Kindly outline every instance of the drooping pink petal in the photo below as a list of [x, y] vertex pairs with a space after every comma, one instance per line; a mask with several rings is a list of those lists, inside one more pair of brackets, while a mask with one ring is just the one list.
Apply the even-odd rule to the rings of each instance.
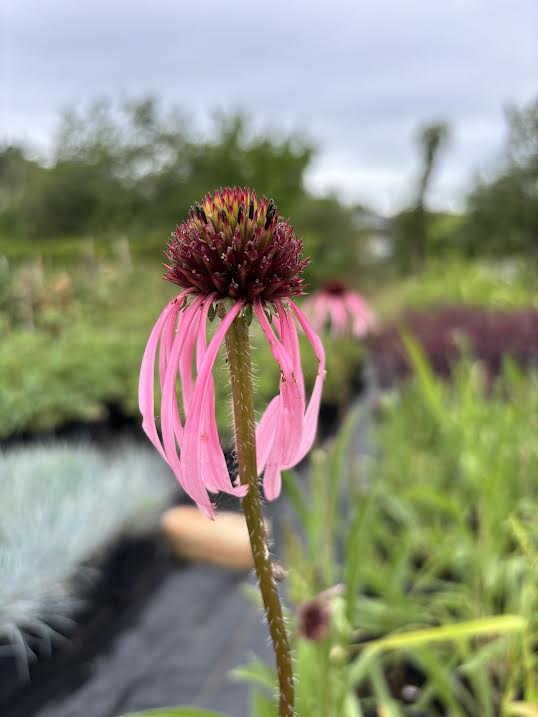
[[[183, 346], [179, 355], [179, 364], [175, 369], [177, 375], [178, 369], [181, 380], [181, 392], [184, 415], [186, 416], [192, 395], [193, 388], [192, 369], [196, 336], [200, 322], [200, 313], [197, 311], [187, 330]], [[176, 399], [172, 404], [174, 432], [177, 443], [179, 447], [181, 446], [183, 431], [180, 414], [179, 405], [176, 393]], [[184, 312], [180, 312], [177, 331], [179, 332], [181, 323], [184, 319]], [[186, 366], [192, 367], [190, 373], [187, 371]], [[162, 395], [164, 391], [164, 385], [161, 390]]]
[[[230, 483], [225, 459], [220, 444], [216, 427], [214, 381], [211, 373], [209, 378], [204, 408], [202, 412], [203, 419], [201, 445], [201, 469], [202, 480], [206, 489], [212, 492], [219, 492], [220, 471], [225, 471], [228, 487]], [[202, 317], [196, 339], [196, 367], [197, 375], [200, 370], [207, 350], [207, 318], [212, 303], [212, 299], [205, 302], [202, 311]]]
[[272, 314], [271, 319], [272, 324], [274, 325], [279, 336], [281, 335], [281, 329], [280, 320], [279, 316]]
[[179, 365], [179, 374], [181, 382], [181, 389], [183, 405], [185, 416], [188, 414], [194, 388], [193, 373], [193, 363], [195, 348], [200, 327], [202, 322], [203, 306], [202, 311], [197, 313], [188, 330], [185, 340], [184, 346], [180, 356]]
[[171, 351], [177, 323], [181, 316], [181, 311], [186, 296], [192, 293], [191, 288], [180, 293], [176, 298], [177, 302], [174, 311], [170, 313], [163, 325], [160, 341], [159, 354], [159, 382], [161, 390], [164, 384], [164, 379], [166, 371], [166, 367]]
[[275, 335], [267, 318], [260, 300], [256, 300], [254, 304], [254, 309], [259, 321], [261, 327], [270, 345], [273, 356], [284, 375], [290, 375], [293, 369], [291, 357], [288, 354], [283, 345]]
[[277, 425], [280, 414], [280, 395], [277, 395], [271, 400], [263, 414], [261, 419], [258, 424], [256, 431], [257, 474], [261, 475], [264, 470], [275, 439]]
[[[293, 360], [291, 355], [285, 347], [283, 342], [278, 339], [273, 330], [266, 316], [260, 301], [254, 303], [254, 309], [264, 334], [270, 345], [273, 357], [279, 366], [281, 374], [280, 393], [282, 393], [282, 384], [288, 383], [289, 385], [296, 384], [293, 375]], [[282, 328], [281, 320], [283, 318], [280, 316], [273, 319], [275, 325], [280, 334]]]
[[312, 325], [316, 331], [323, 331], [328, 319], [328, 313], [326, 297], [324, 293], [319, 293], [321, 294], [312, 297], [311, 301], [312, 303], [308, 305], [308, 311]]
[[364, 336], [367, 332], [374, 328], [376, 322], [374, 314], [367, 302], [360, 296], [354, 292], [348, 291], [345, 295], [345, 301], [352, 317], [353, 323], [353, 332], [355, 336], [360, 337]]
[[139, 401], [139, 409], [143, 419], [142, 428], [154, 446], [165, 459], [165, 455], [156, 427], [154, 401], [155, 361], [158, 343], [164, 326], [171, 319], [175, 320], [178, 309], [185, 295], [190, 292], [188, 290], [181, 293], [167, 305], [160, 315], [151, 332], [144, 352], [141, 364], [138, 393]]
[[287, 329], [284, 333], [279, 329], [283, 343], [285, 347], [292, 359], [293, 371], [296, 381], [304, 399], [304, 379], [301, 361], [299, 340], [297, 330], [294, 322], [291, 316], [286, 313]]
[[[191, 306], [183, 311], [182, 316], [174, 342], [167, 368], [161, 402], [161, 427], [166, 460], [185, 491], [208, 517], [212, 517], [214, 513], [209, 497], [201, 482], [194, 476], [182, 470], [182, 466], [177, 451], [174, 426], [177, 414], [177, 406], [176, 383], [181, 355], [192, 324], [196, 320], [204, 297], [197, 297]], [[186, 435], [186, 425], [185, 427], [182, 444], [184, 444]]]
[[170, 313], [164, 323], [163, 326], [160, 338], [159, 353], [159, 383], [161, 390], [164, 384], [164, 378], [166, 371], [166, 367], [169, 357], [173, 341], [178, 316], [179, 306], [179, 302], [176, 306], [176, 311]]
[[316, 435], [318, 418], [322, 392], [325, 375], [325, 352], [321, 340], [313, 330], [305, 316], [293, 301], [289, 300], [290, 306], [310, 343], [319, 362], [317, 375], [311, 397], [306, 411], [302, 437], [298, 449], [293, 458], [284, 468], [290, 468], [302, 460], [313, 444]]
[[[283, 411], [281, 410], [274, 426], [274, 439], [267, 460], [263, 477], [263, 483], [264, 493], [267, 500], [272, 501], [276, 499], [280, 494], [282, 481], [281, 480], [281, 472], [284, 460], [284, 446], [285, 426], [284, 422], [281, 418]], [[280, 405], [282, 402], [282, 398], [280, 395], [279, 399]]]
[[[290, 331], [289, 318], [279, 300], [276, 304], [279, 315], [279, 326], [282, 333], [282, 343], [277, 339], [265, 315], [261, 302], [256, 302], [254, 308], [264, 333], [271, 346], [273, 356], [279, 365], [281, 373], [279, 400], [271, 402], [262, 418], [258, 427], [257, 440], [257, 448], [260, 452], [259, 466], [265, 465], [264, 488], [267, 499], [272, 500], [279, 495], [281, 483], [280, 473], [282, 466], [290, 461], [299, 448], [303, 431], [304, 415], [304, 396], [294, 373], [293, 353], [299, 350], [292, 345], [297, 339], [296, 332]], [[271, 441], [271, 429], [273, 433], [271, 447], [267, 447], [267, 441]], [[258, 438], [263, 441], [263, 445], [258, 445]]]
[[[186, 419], [183, 437], [181, 459], [181, 465], [184, 481], [194, 488], [204, 493], [209, 503], [209, 498], [203, 483], [201, 460], [205, 400], [214, 363], [219, 349], [231, 324], [244, 305], [244, 300], [236, 302], [225, 316], [215, 334], [206, 352], [198, 373], [190, 409]], [[210, 503], [210, 507], [206, 514], [212, 516], [214, 512]], [[202, 503], [195, 499], [199, 506], [203, 509]]]
[[[302, 437], [305, 411], [304, 380], [300, 359], [300, 352], [297, 333], [292, 319], [286, 312], [281, 302], [278, 299], [275, 303], [279, 314], [282, 342], [292, 361], [292, 368], [291, 379], [284, 378], [281, 382], [281, 419], [284, 425], [282, 456], [283, 463], [287, 464], [293, 459]], [[296, 371], [300, 374], [297, 377]]]
[[[161, 336], [159, 352], [159, 374], [161, 394], [162, 396], [167, 367], [177, 327], [183, 319], [183, 315], [180, 302], [178, 302], [178, 311], [171, 313], [165, 322]], [[181, 442], [183, 429], [179, 413], [179, 409], [176, 404], [174, 407], [174, 432], [179, 446]]]
[[329, 313], [330, 313], [333, 333], [338, 336], [345, 335], [348, 323], [348, 316], [346, 308], [340, 296], [332, 296], [327, 297]]
[[[280, 493], [281, 487], [281, 467], [283, 460], [283, 418], [284, 410], [282, 406], [282, 379], [279, 394], [272, 399], [265, 411], [257, 427], [256, 436], [257, 465], [258, 475], [264, 473], [263, 480], [264, 492], [266, 499], [271, 501], [276, 499]], [[274, 357], [280, 365], [286, 361], [285, 354], [281, 349], [282, 348], [271, 329], [261, 305], [255, 305], [255, 310], [266, 337], [271, 345]], [[278, 322], [278, 330], [280, 331], [282, 325]], [[288, 362], [291, 357], [287, 356]]]
[[[222, 491], [242, 498], [248, 491], [248, 486], [244, 485], [232, 486], [225, 457], [220, 444], [215, 409], [215, 389], [213, 377], [210, 372], [205, 400], [202, 412], [203, 418], [201, 452], [202, 478], [205, 487], [212, 492]], [[207, 350], [206, 330], [208, 313], [215, 295], [211, 295], [206, 301], [202, 309], [197, 339], [196, 359], [198, 373], [201, 369]]]

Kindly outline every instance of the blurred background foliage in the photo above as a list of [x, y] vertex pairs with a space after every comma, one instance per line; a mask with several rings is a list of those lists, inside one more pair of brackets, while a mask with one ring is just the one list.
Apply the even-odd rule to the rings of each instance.
[[[358, 393], [370, 414], [372, 451], [358, 460], [354, 419], [346, 421], [333, 445], [315, 453], [307, 485], [289, 479], [285, 488], [297, 514], [286, 546], [301, 708], [303, 715], [420, 715], [530, 715], [538, 697], [536, 678], [537, 628], [536, 441], [538, 337], [538, 100], [507, 112], [507, 140], [501, 162], [491, 176], [474, 178], [460, 212], [433, 212], [428, 201], [438, 166], [451, 150], [451, 128], [439, 118], [417, 129], [418, 176], [408, 205], [392, 216], [382, 216], [366, 206], [345, 204], [337, 195], [312, 193], [305, 180], [316, 154], [316, 144], [296, 134], [256, 131], [248, 116], [215, 114], [210, 128], [203, 134], [185, 113], [164, 110], [157, 101], [148, 98], [119, 104], [99, 100], [88, 111], [66, 113], [60, 120], [53, 150], [45, 160], [22, 145], [0, 147], [0, 440], [54, 433], [71, 424], [103, 422], [107, 429], [138, 422], [137, 385], [140, 360], [149, 331], [162, 307], [178, 290], [161, 279], [167, 237], [196, 200], [221, 185], [248, 185], [276, 200], [282, 216], [290, 217], [312, 261], [307, 277], [312, 291], [337, 278], [365, 295], [378, 316], [378, 328], [364, 341], [323, 336], [328, 359], [323, 411], [336, 427]], [[304, 639], [298, 624], [302, 604], [340, 580], [347, 588], [332, 604], [330, 633], [318, 642]], [[253, 325], [258, 409], [276, 393], [279, 373], [259, 332]], [[237, 673], [264, 688], [253, 697], [253, 717], [272, 714], [273, 674], [258, 662]], [[227, 377], [221, 364], [217, 404], [223, 440], [231, 445]], [[305, 345], [305, 376], [310, 386], [315, 378], [316, 359]], [[370, 406], [360, 391], [366, 383], [369, 392], [388, 387]]]
[[[0, 395], [0, 436], [52, 429], [70, 422], [106, 419], [110, 412], [137, 418], [136, 391], [138, 364], [149, 329], [162, 304], [174, 294], [174, 287], [160, 280], [167, 236], [186, 215], [193, 202], [220, 185], [248, 185], [276, 199], [281, 215], [290, 216], [312, 262], [306, 274], [312, 291], [335, 277], [367, 294], [381, 318], [393, 322], [395, 333], [402, 312], [441, 302], [504, 309], [537, 305], [536, 268], [538, 234], [538, 100], [507, 112], [508, 136], [502, 165], [494, 178], [477, 180], [469, 189], [465, 211], [456, 214], [429, 211], [428, 196], [436, 168], [450, 150], [450, 127], [441, 120], [419, 127], [417, 138], [420, 166], [412, 203], [394, 216], [381, 216], [365, 206], [344, 204], [335, 194], [317, 195], [308, 190], [304, 178], [316, 154], [315, 144], [294, 133], [256, 132], [247, 115], [214, 114], [211, 127], [203, 134], [185, 114], [177, 110], [167, 111], [153, 98], [116, 104], [102, 99], [85, 110], [66, 112], [60, 119], [52, 152], [46, 159], [34, 157], [23, 145], [0, 148], [0, 332], [4, 338], [0, 348], [0, 374], [5, 388]], [[359, 344], [327, 338], [329, 363], [326, 403], [342, 408], [351, 394], [364, 353]], [[276, 377], [266, 350], [257, 352], [260, 406], [272, 395]], [[462, 314], [456, 325], [468, 329], [474, 322]], [[396, 351], [388, 326], [384, 348]], [[311, 381], [315, 362], [310, 361], [306, 372]], [[222, 401], [222, 418], [227, 418], [227, 403]], [[436, 344], [436, 338], [426, 337], [425, 343]]]
[[[538, 640], [537, 605], [538, 534], [535, 516], [537, 494], [538, 446], [535, 439], [538, 402], [538, 383], [507, 360], [492, 390], [487, 390], [488, 378], [479, 361], [459, 361], [450, 384], [434, 375], [417, 343], [406, 341], [414, 376], [401, 391], [387, 393], [375, 407], [377, 419], [369, 438], [376, 450], [361, 451], [355, 440], [357, 423], [364, 422], [365, 405], [350, 414], [333, 441], [315, 453], [304, 491], [299, 477], [289, 474], [285, 483], [295, 511], [286, 533], [291, 602], [290, 619], [295, 640], [299, 715], [352, 717], [421, 715], [461, 717], [534, 716], [538, 697], [537, 660]], [[258, 692], [252, 705], [252, 717], [271, 715], [275, 672], [256, 661], [237, 670], [236, 675], [256, 685]], [[317, 607], [317, 620], [326, 622], [324, 634], [305, 634], [305, 611]], [[319, 607], [333, 589], [326, 616]], [[339, 583], [343, 588], [339, 594], [333, 586]]]
[[450, 148], [450, 127], [440, 120], [420, 127], [417, 136], [421, 167], [411, 205], [392, 217], [380, 218], [366, 207], [344, 205], [334, 195], [316, 196], [305, 187], [305, 174], [316, 155], [315, 144], [294, 133], [256, 133], [247, 115], [213, 114], [212, 127], [202, 134], [186, 116], [177, 110], [165, 112], [156, 100], [148, 98], [118, 105], [102, 99], [86, 110], [66, 112], [61, 118], [52, 150], [46, 161], [32, 156], [22, 144], [0, 148], [0, 235], [12, 244], [75, 237], [128, 235], [134, 238], [163, 238], [185, 216], [191, 204], [211, 189], [224, 185], [248, 185], [275, 199], [283, 216], [291, 216], [308, 254], [323, 261], [323, 272], [315, 261], [314, 281], [339, 270], [350, 275], [367, 258], [372, 235], [381, 233], [390, 245], [386, 249], [400, 270], [418, 270], [430, 256], [456, 251], [468, 256], [503, 256], [517, 254], [536, 259], [538, 226], [537, 186], [538, 176], [538, 100], [507, 111], [508, 136], [501, 166], [494, 177], [476, 179], [468, 191], [465, 211], [456, 215], [428, 211], [427, 197], [437, 167]]

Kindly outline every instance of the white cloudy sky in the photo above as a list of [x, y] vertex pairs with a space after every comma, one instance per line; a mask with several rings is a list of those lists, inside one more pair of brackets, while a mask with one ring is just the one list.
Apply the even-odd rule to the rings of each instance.
[[415, 171], [414, 129], [422, 122], [442, 117], [452, 123], [453, 137], [431, 198], [438, 205], [455, 206], [474, 171], [491, 169], [500, 151], [505, 132], [503, 106], [528, 100], [538, 91], [538, 3], [534, 0], [107, 0], [6, 0], [0, 12], [0, 135], [10, 140], [22, 138], [40, 148], [50, 142], [58, 110], [105, 95], [127, 97], [151, 93], [194, 114], [202, 122], [212, 109], [248, 110], [258, 127], [302, 129], [320, 144], [320, 153], [308, 179], [313, 188], [336, 188], [347, 199], [373, 202], [381, 211], [397, 208], [409, 195]]

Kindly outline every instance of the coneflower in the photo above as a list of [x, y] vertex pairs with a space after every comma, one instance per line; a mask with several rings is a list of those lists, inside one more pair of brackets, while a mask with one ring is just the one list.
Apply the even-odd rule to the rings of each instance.
[[[302, 255], [302, 243], [295, 235], [289, 222], [279, 217], [275, 203], [249, 189], [225, 188], [208, 195], [191, 209], [187, 221], [178, 226], [169, 243], [165, 278], [183, 289], [164, 309], [152, 330], [142, 360], [138, 398], [145, 432], [172, 470], [186, 492], [209, 518], [216, 512], [208, 493], [223, 491], [242, 497], [255, 563], [276, 655], [280, 686], [280, 716], [293, 716], [293, 679], [290, 653], [278, 593], [272, 570], [262, 516], [257, 476], [262, 475], [266, 498], [275, 499], [281, 491], [281, 470], [293, 467], [305, 456], [314, 441], [325, 370], [325, 356], [321, 341], [291, 297], [303, 294], [302, 273], [308, 262]], [[218, 351], [225, 340], [230, 370], [239, 483], [232, 485], [218, 435], [215, 411], [215, 393], [212, 372]], [[281, 372], [279, 391], [266, 408], [257, 426], [255, 422], [248, 324], [256, 316]], [[318, 372], [309, 402], [306, 397], [296, 323], [300, 325], [319, 360]], [[155, 422], [154, 377], [157, 353], [161, 398], [160, 408], [161, 440]], [[208, 346], [206, 337], [208, 322], [217, 316], [222, 320]]]
[[359, 293], [348, 288], [341, 282], [336, 279], [325, 284], [323, 288], [309, 296], [304, 305], [305, 312], [311, 321], [315, 330], [319, 331], [328, 330], [333, 336], [353, 336], [361, 338], [375, 328], [376, 324], [375, 314], [365, 299]]

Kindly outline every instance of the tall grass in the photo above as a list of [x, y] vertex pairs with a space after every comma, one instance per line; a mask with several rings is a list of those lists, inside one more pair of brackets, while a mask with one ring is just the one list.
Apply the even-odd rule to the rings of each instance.
[[[294, 625], [299, 717], [382, 715], [450, 715], [456, 717], [532, 714], [538, 701], [538, 482], [538, 445], [536, 438], [538, 407], [538, 377], [524, 377], [509, 363], [492, 391], [479, 364], [460, 364], [451, 385], [436, 378], [416, 346], [407, 342], [416, 377], [399, 393], [388, 395], [376, 406], [375, 443], [380, 457], [355, 455], [355, 417], [350, 418], [331, 448], [316, 453], [307, 486], [298, 486], [298, 478], [289, 475], [286, 484], [303, 537], [289, 530], [287, 548], [291, 621]], [[305, 640], [298, 632], [300, 605], [339, 580], [345, 583], [345, 594], [331, 601], [331, 631], [320, 641]], [[255, 663], [238, 674], [266, 687], [271, 684], [271, 671]], [[256, 694], [252, 715], [258, 717], [270, 714], [271, 696], [262, 689]]]

